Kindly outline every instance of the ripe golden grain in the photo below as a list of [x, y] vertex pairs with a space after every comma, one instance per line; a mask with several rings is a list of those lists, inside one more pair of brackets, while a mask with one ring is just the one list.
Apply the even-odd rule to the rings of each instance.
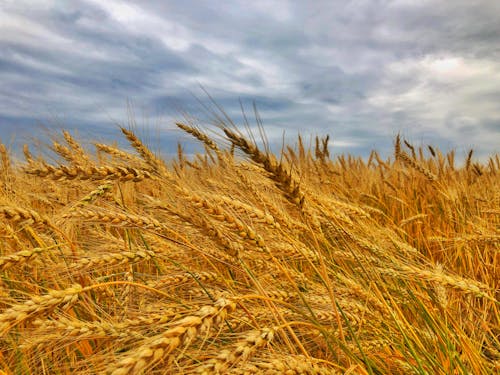
[[0, 316], [0, 337], [4, 335], [15, 326], [27, 319], [31, 319], [38, 315], [43, 313], [58, 305], [64, 305], [68, 306], [77, 301], [79, 294], [82, 290], [81, 285], [75, 285], [71, 287], [63, 290], [53, 290], [44, 295], [32, 297], [32, 298], [22, 303], [14, 305], [4, 311]]
[[36, 224], [45, 225], [49, 223], [48, 219], [44, 217], [37, 212], [33, 210], [14, 206], [0, 206], [0, 215], [6, 219], [15, 222], [21, 222], [30, 221]]
[[202, 307], [195, 315], [186, 317], [174, 323], [173, 326], [163, 333], [146, 341], [143, 345], [134, 350], [123, 359], [109, 368], [108, 372], [113, 375], [137, 374], [142, 373], [157, 362], [161, 360], [169, 361], [167, 360], [172, 357], [174, 351], [180, 346], [184, 346], [188, 345], [195, 339], [197, 335], [206, 333], [210, 328], [218, 326], [224, 320], [228, 313], [233, 312], [236, 308], [236, 304], [230, 300], [220, 299], [214, 305]]
[[[299, 135], [296, 147], [284, 145], [282, 155], [276, 155], [226, 124], [218, 124], [226, 138], [218, 144], [192, 124], [179, 127], [205, 144], [205, 152], [194, 157], [195, 168], [188, 168], [188, 157], [180, 147], [180, 159], [167, 165], [132, 132], [125, 129], [124, 134], [133, 147], [133, 154], [109, 145], [97, 144], [97, 158], [69, 135], [52, 147], [67, 165], [52, 165], [26, 150], [26, 166], [16, 165], [5, 147], [0, 168], [0, 368], [40, 375], [44, 373], [213, 373], [325, 374], [344, 373], [453, 373], [459, 369], [469, 373], [495, 373], [498, 350], [496, 333], [498, 324], [498, 183], [500, 159], [493, 155], [486, 164], [470, 160], [463, 166], [454, 165], [454, 156], [433, 148], [430, 155], [396, 138], [395, 157], [383, 161], [375, 150], [367, 161], [349, 154], [329, 159], [328, 138], [317, 137], [315, 149], [308, 149]], [[244, 152], [243, 157], [234, 154], [234, 147]], [[409, 147], [409, 157], [401, 148]]]
[[134, 132], [123, 127], [122, 126], [121, 131], [126, 137], [130, 143], [146, 162], [148, 164], [158, 173], [162, 176], [171, 178], [171, 175], [168, 171], [163, 161], [155, 156], [142, 142], [134, 133]]
[[141, 170], [126, 166], [112, 167], [114, 166], [103, 166], [97, 167], [93, 166], [86, 168], [79, 166], [74, 166], [70, 167], [64, 166], [56, 167], [43, 163], [37, 168], [28, 168], [24, 171], [29, 174], [40, 177], [48, 177], [54, 180], [71, 180], [75, 179], [82, 180], [109, 180], [132, 181], [136, 182], [153, 178], [150, 172], [145, 170]]
[[235, 345], [234, 349], [222, 351], [216, 358], [201, 367], [198, 371], [199, 373], [204, 375], [226, 373], [230, 367], [234, 366], [239, 363], [247, 361], [253, 353], [273, 340], [274, 336], [274, 329], [264, 328], [260, 330], [248, 333], [244, 339]]
[[4, 256], [0, 257], [0, 270], [5, 270], [13, 266], [23, 264], [34, 258], [39, 254], [47, 250], [46, 248], [35, 248], [28, 250], [22, 250], [18, 252]]

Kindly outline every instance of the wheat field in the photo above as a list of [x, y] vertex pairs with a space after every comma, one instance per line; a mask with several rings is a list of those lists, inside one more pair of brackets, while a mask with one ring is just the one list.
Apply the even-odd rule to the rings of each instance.
[[138, 138], [133, 128], [120, 128], [130, 147], [98, 143], [88, 148], [68, 132], [58, 135], [40, 156], [24, 148], [25, 161], [15, 161], [4, 144], [0, 150], [0, 374], [491, 374], [500, 371], [500, 251], [500, 157], [494, 154], [485, 162], [477, 162], [472, 151], [456, 160], [454, 150], [444, 154], [431, 146], [419, 148], [396, 136], [393, 156], [383, 160], [374, 150], [367, 160], [349, 155], [331, 157], [327, 137], [315, 137], [309, 147], [301, 137], [277, 154], [231, 124], [221, 123], [215, 136], [193, 123], [178, 123], [179, 130], [195, 138], [205, 150], [193, 157], [186, 155], [180, 145], [177, 158], [167, 163]]

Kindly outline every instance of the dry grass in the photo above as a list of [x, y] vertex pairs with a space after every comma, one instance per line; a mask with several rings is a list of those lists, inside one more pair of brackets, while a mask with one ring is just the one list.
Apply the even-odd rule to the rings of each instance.
[[231, 126], [221, 125], [221, 140], [210, 139], [198, 126], [177, 124], [180, 128], [199, 140], [207, 150], [190, 161], [179, 146], [179, 158], [169, 165], [153, 152], [129, 129], [121, 129], [134, 150], [120, 149], [113, 145], [96, 144], [97, 154], [84, 149], [67, 131], [51, 147], [61, 165], [33, 156], [25, 146], [26, 163], [15, 163], [6, 147], [0, 144], [0, 374], [160, 374], [169, 373], [202, 374], [226, 373], [241, 374], [491, 374], [500, 370], [499, 290], [500, 286], [500, 165], [498, 156], [492, 156], [486, 164], [477, 163], [469, 151], [462, 168], [457, 164], [454, 151], [444, 155], [432, 145], [420, 150], [397, 136], [394, 157], [384, 160], [374, 151], [367, 161], [347, 155], [331, 159], [326, 138], [316, 138], [315, 150], [306, 149], [301, 138], [278, 155], [262, 149]]

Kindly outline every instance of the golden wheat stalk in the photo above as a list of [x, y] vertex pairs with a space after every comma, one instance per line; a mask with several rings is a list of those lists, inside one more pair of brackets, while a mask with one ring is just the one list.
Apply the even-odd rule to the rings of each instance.
[[147, 282], [147, 285], [155, 289], [162, 288], [169, 286], [177, 286], [181, 284], [184, 284], [190, 281], [193, 281], [205, 283], [220, 280], [220, 275], [213, 272], [203, 271], [205, 272], [188, 273], [184, 273], [176, 275], [171, 275], [163, 277], [157, 280]]
[[149, 339], [145, 343], [126, 354], [128, 355], [117, 363], [111, 365], [108, 370], [108, 374], [115, 375], [138, 374], [151, 368], [160, 361], [169, 361], [172, 357], [175, 350], [180, 347], [189, 345], [198, 335], [202, 335], [206, 333], [213, 327], [217, 327], [226, 318], [227, 314], [233, 312], [236, 308], [236, 303], [228, 299], [220, 299], [213, 305], [207, 305], [198, 310], [196, 314], [183, 318], [176, 322], [165, 332]]
[[275, 219], [272, 215], [268, 214], [256, 207], [252, 205], [247, 204], [236, 199], [232, 198], [222, 195], [212, 194], [210, 198], [219, 204], [228, 206], [237, 212], [241, 214], [245, 214], [249, 216], [253, 221], [270, 225], [279, 229], [280, 227], [279, 223]]
[[171, 176], [168, 170], [163, 161], [155, 156], [132, 131], [125, 128], [121, 127], [122, 132], [130, 143], [146, 162], [148, 164], [159, 174], [165, 177], [169, 177]]
[[50, 248], [34, 248], [32, 249], [19, 251], [15, 253], [0, 257], [0, 270], [4, 271], [9, 268], [16, 265], [20, 265], [25, 263], [32, 259], [36, 258], [39, 254], [49, 249]]
[[76, 179], [81, 180], [109, 180], [132, 181], [136, 182], [153, 178], [150, 172], [145, 170], [141, 170], [126, 166], [98, 166], [100, 167], [93, 166], [84, 168], [80, 166], [63, 166], [55, 167], [45, 163], [41, 163], [39, 167], [25, 169], [25, 173], [41, 177], [48, 177], [54, 180], [72, 180]]
[[33, 210], [14, 206], [0, 206], [0, 215], [9, 220], [15, 222], [19, 222], [30, 221], [36, 224], [40, 224], [45, 225], [49, 224], [49, 220], [45, 217], [41, 215], [37, 212]]
[[233, 349], [229, 350], [223, 350], [217, 357], [200, 367], [197, 372], [204, 375], [225, 373], [232, 367], [240, 363], [248, 360], [251, 356], [254, 353], [259, 349], [265, 346], [273, 340], [275, 331], [274, 329], [264, 328], [257, 331], [253, 331], [247, 334], [243, 340], [237, 343]]
[[59, 155], [64, 159], [70, 163], [74, 164], [78, 164], [78, 157], [67, 147], [58, 143], [59, 142], [53, 141], [52, 144], [52, 150]]
[[239, 177], [243, 184], [244, 188], [250, 190], [254, 194], [256, 198], [264, 204], [266, 208], [269, 212], [271, 216], [277, 220], [277, 224], [286, 228], [294, 230], [303, 231], [307, 230], [307, 225], [303, 223], [293, 219], [285, 212], [272, 201], [271, 198], [262, 192], [261, 192], [259, 188], [255, 186], [254, 180], [249, 176], [244, 173], [237, 167], [235, 170], [236, 175]]
[[176, 190], [180, 192], [194, 207], [203, 209], [209, 216], [222, 223], [228, 228], [234, 230], [237, 235], [243, 240], [249, 241], [259, 247], [265, 247], [264, 239], [260, 235], [256, 233], [254, 229], [244, 223], [236, 217], [222, 208], [222, 206], [212, 203], [203, 197], [182, 187], [175, 186]]
[[77, 164], [84, 165], [89, 165], [94, 164], [90, 160], [87, 154], [81, 146], [71, 135], [68, 131], [63, 131], [63, 135], [65, 139], [67, 144], [71, 147], [71, 154], [73, 158], [73, 162]]
[[405, 153], [401, 151], [398, 157], [404, 162], [411, 167], [424, 175], [428, 180], [432, 182], [437, 181], [437, 176], [435, 175], [429, 170], [420, 164], [413, 158], [412, 158]]
[[380, 273], [398, 277], [404, 276], [428, 282], [437, 283], [463, 292], [469, 294], [471, 294], [477, 297], [492, 300], [496, 300], [492, 296], [493, 292], [491, 288], [487, 285], [477, 281], [461, 277], [457, 275], [448, 275], [442, 272], [438, 272], [425, 269], [412, 265], [399, 264], [398, 266], [399, 270], [396, 270], [388, 268], [380, 270]]
[[138, 157], [127, 152], [121, 150], [115, 147], [100, 143], [94, 143], [94, 145], [98, 151], [100, 151], [108, 154], [117, 159], [121, 159], [128, 162], [132, 162], [136, 164], [142, 164], [146, 165], [143, 160]]
[[104, 184], [99, 185], [98, 187], [90, 192], [78, 201], [70, 210], [74, 210], [80, 207], [83, 207], [91, 203], [97, 199], [98, 197], [102, 196], [107, 192], [109, 192], [112, 188], [112, 183], [110, 182], [105, 181]]
[[[123, 338], [139, 340], [145, 337], [138, 332], [129, 329], [131, 325], [127, 322], [85, 321], [61, 317], [56, 320], [36, 319], [32, 325], [38, 329], [42, 340], [30, 342], [30, 346], [39, 345], [42, 343], [50, 343], [51, 341], [70, 340], [83, 340], [87, 338], [92, 338], [112, 339]], [[52, 333], [53, 337], [47, 337], [47, 333]]]
[[78, 208], [70, 212], [62, 215], [63, 218], [84, 218], [85, 220], [119, 226], [129, 226], [150, 229], [156, 229], [160, 230], [165, 227], [156, 219], [149, 217], [136, 215], [126, 212], [127, 213], [103, 211], [98, 211], [95, 209]]
[[208, 147], [213, 150], [218, 154], [220, 154], [220, 150], [216, 143], [205, 134], [198, 129], [192, 126], [187, 125], [179, 122], [176, 122], [176, 126], [183, 130], [197, 139], [203, 143]]
[[265, 170], [271, 174], [273, 179], [281, 190], [285, 193], [286, 197], [292, 202], [300, 207], [302, 207], [304, 203], [304, 195], [300, 189], [299, 183], [293, 179], [290, 173], [286, 171], [282, 164], [276, 162], [272, 156], [261, 152], [258, 147], [248, 141], [243, 137], [238, 135], [229, 129], [225, 127], [223, 130], [232, 143], [248, 155], [254, 162], [263, 166]]
[[337, 371], [332, 365], [325, 364], [326, 361], [322, 361], [314, 358], [298, 355], [285, 355], [276, 353], [272, 355], [264, 355], [259, 358], [255, 358], [249, 363], [241, 367], [241, 369], [236, 369], [230, 373], [235, 375], [252, 374], [280, 374], [299, 375], [303, 374], [326, 375], [338, 375], [343, 373], [343, 371]]
[[0, 168], [0, 172], [1, 171], [5, 172], [11, 169], [11, 163], [8, 151], [7, 150], [7, 149], [3, 143], [0, 143], [0, 160], [2, 163], [2, 167]]
[[155, 252], [148, 250], [140, 250], [135, 252], [128, 251], [124, 251], [117, 253], [108, 253], [97, 256], [86, 258], [81, 258], [76, 262], [71, 265], [72, 268], [83, 268], [88, 269], [104, 265], [109, 266], [116, 264], [123, 264], [128, 263], [137, 262], [150, 259], [155, 256]]
[[455, 242], [459, 243], [461, 242], [470, 243], [468, 242], [475, 243], [482, 243], [484, 244], [491, 243], [493, 244], [500, 243], [500, 235], [490, 234], [482, 234], [480, 235], [465, 235], [458, 237], [442, 238], [444, 237], [429, 237], [428, 240], [434, 242]]
[[31, 319], [59, 305], [63, 304], [67, 306], [71, 305], [77, 301], [79, 295], [83, 289], [80, 285], [77, 284], [64, 290], [53, 290], [46, 294], [39, 296], [35, 296], [25, 302], [18, 304], [12, 306], [0, 314], [0, 337], [4, 336], [10, 329], [28, 319]]

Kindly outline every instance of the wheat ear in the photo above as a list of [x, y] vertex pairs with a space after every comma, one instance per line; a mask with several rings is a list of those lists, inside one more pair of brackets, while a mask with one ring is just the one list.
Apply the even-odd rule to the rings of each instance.
[[167, 169], [163, 161], [155, 156], [132, 131], [122, 127], [121, 130], [122, 132], [130, 143], [146, 162], [148, 164], [158, 173], [163, 176], [167, 176], [170, 177], [170, 174]]
[[48, 219], [44, 217], [34, 210], [17, 207], [11, 206], [0, 206], [0, 215], [11, 221], [18, 222], [29, 220], [33, 221], [36, 224], [47, 224], [49, 223]]
[[433, 182], [437, 180], [437, 176], [435, 175], [429, 170], [420, 164], [413, 158], [408, 155], [404, 152], [400, 152], [399, 156], [398, 157], [404, 162], [411, 167], [424, 175], [429, 181]]
[[222, 195], [217, 195], [215, 194], [210, 197], [217, 203], [226, 205], [230, 207], [236, 211], [242, 214], [247, 214], [252, 220], [260, 223], [264, 223], [276, 227], [277, 229], [281, 228], [279, 224], [272, 215], [268, 214], [254, 206], [244, 203], [236, 199], [232, 198]]
[[152, 251], [148, 250], [141, 250], [136, 252], [124, 251], [117, 253], [107, 253], [102, 255], [89, 258], [83, 258], [79, 259], [76, 263], [72, 264], [72, 268], [85, 268], [87, 269], [102, 265], [122, 264], [136, 262], [153, 258], [156, 254]]
[[69, 148], [55, 141], [53, 141], [51, 149], [67, 161], [74, 164], [78, 164], [76, 155], [73, 154]]
[[146, 179], [154, 178], [149, 171], [136, 169], [131, 167], [123, 166], [98, 166], [100, 167], [92, 166], [86, 168], [79, 166], [65, 166], [55, 167], [42, 162], [39, 167], [33, 168], [26, 168], [25, 173], [41, 177], [48, 177], [54, 180], [72, 180], [76, 179], [81, 180], [109, 180], [132, 181], [136, 182]]
[[228, 299], [221, 298], [213, 305], [208, 305], [203, 307], [194, 315], [186, 317], [174, 323], [173, 326], [163, 333], [148, 340], [129, 355], [109, 368], [108, 373], [112, 375], [141, 374], [161, 360], [169, 360], [173, 355], [173, 351], [182, 345], [187, 346], [195, 339], [197, 335], [205, 333], [213, 326], [217, 326], [226, 319], [227, 314], [233, 312], [236, 308], [236, 303]]
[[11, 169], [11, 161], [9, 155], [9, 153], [3, 143], [0, 143], [0, 159], [2, 163], [2, 167], [0, 170], [7, 171]]
[[273, 356], [258, 360], [256, 358], [241, 369], [241, 372], [238, 371], [230, 372], [236, 374], [259, 374], [257, 373], [272, 375], [284, 374], [289, 375], [300, 375], [304, 374], [319, 375], [334, 375], [341, 374], [341, 372], [337, 371], [331, 366], [327, 366], [320, 361], [315, 359], [297, 355], [286, 355], [274, 354]]
[[105, 144], [98, 143], [94, 143], [95, 146], [97, 150], [108, 154], [115, 158], [120, 159], [131, 162], [144, 164], [143, 160], [136, 156], [121, 150], [115, 147], [110, 146]]
[[273, 329], [265, 328], [260, 330], [251, 332], [246, 336], [244, 340], [236, 344], [233, 350], [224, 350], [215, 358], [199, 368], [198, 372], [204, 375], [225, 373], [231, 367], [240, 362], [244, 362], [248, 360], [254, 352], [263, 347], [273, 340], [275, 331]]
[[35, 248], [28, 250], [23, 250], [15, 253], [0, 257], [0, 270], [4, 271], [12, 266], [19, 265], [23, 264], [34, 258], [39, 254], [48, 249], [46, 248]]
[[14, 305], [0, 314], [0, 336], [4, 335], [16, 325], [26, 320], [53, 308], [58, 305], [62, 304], [69, 305], [75, 303], [83, 289], [79, 284], [78, 284], [64, 290], [52, 290], [47, 294], [33, 297], [23, 303]]
[[438, 272], [419, 268], [412, 265], [400, 264], [396, 266], [398, 270], [388, 268], [384, 269], [379, 269], [381, 273], [396, 277], [400, 277], [403, 275], [429, 282], [436, 283], [456, 289], [468, 294], [471, 294], [477, 297], [484, 298], [491, 300], [496, 300], [490, 294], [493, 290], [487, 285], [477, 281], [463, 278], [459, 276], [454, 276], [448, 275], [442, 272]]
[[92, 163], [84, 150], [81, 146], [71, 135], [68, 131], [63, 131], [63, 135], [67, 143], [70, 147], [72, 150], [71, 154], [73, 155], [75, 163], [83, 165], [91, 165]]
[[252, 161], [263, 166], [265, 170], [271, 174], [278, 187], [284, 192], [286, 197], [292, 202], [302, 208], [304, 201], [304, 195], [300, 189], [299, 183], [292, 178], [291, 174], [286, 171], [281, 163], [277, 163], [272, 157], [261, 152], [258, 147], [248, 141], [243, 137], [238, 135], [229, 129], [225, 128], [223, 130], [232, 143], [239, 148], [250, 157]]
[[158, 280], [147, 282], [147, 285], [155, 289], [168, 286], [184, 284], [185, 283], [194, 280], [205, 283], [207, 282], [219, 280], [221, 275], [211, 272], [199, 272], [197, 273], [185, 273], [176, 275], [172, 275], [166, 276]]
[[126, 213], [114, 212], [102, 212], [90, 209], [80, 208], [63, 215], [62, 218], [84, 218], [89, 221], [100, 222], [120, 226], [131, 226], [149, 229], [163, 229], [164, 227], [159, 221], [153, 218]]
[[187, 125], [177, 122], [176, 125], [178, 127], [194, 137], [203, 143], [208, 147], [213, 150], [219, 155], [220, 154], [220, 150], [216, 143], [205, 134], [196, 128], [192, 126]]
[[112, 189], [112, 184], [109, 182], [105, 182], [104, 184], [100, 185], [95, 189], [90, 192], [78, 201], [71, 209], [72, 210], [73, 210], [79, 207], [84, 207], [84, 206], [89, 204], [96, 200], [96, 199]]

